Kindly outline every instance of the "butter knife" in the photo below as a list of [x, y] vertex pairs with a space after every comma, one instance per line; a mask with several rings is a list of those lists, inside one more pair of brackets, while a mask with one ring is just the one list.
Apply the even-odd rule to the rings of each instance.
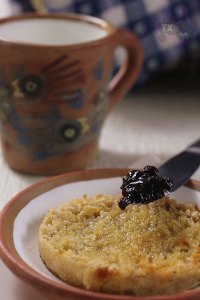
[[162, 165], [159, 168], [159, 175], [163, 177], [165, 176], [168, 177], [173, 180], [173, 185], [171, 189], [171, 193], [172, 192], [176, 190], [186, 182], [188, 181], [188, 180], [198, 168], [200, 165], [200, 139], [192, 144], [184, 151], [175, 156], [167, 161]]

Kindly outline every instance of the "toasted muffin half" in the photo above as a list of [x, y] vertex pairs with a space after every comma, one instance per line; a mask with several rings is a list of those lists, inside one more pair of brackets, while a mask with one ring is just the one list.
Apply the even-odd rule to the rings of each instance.
[[150, 295], [175, 293], [196, 287], [200, 282], [200, 211], [196, 206], [183, 204], [167, 198], [161, 199], [147, 205], [130, 205], [123, 211], [118, 206], [119, 196], [101, 194], [91, 198], [86, 196], [65, 203], [57, 208], [51, 210], [47, 213], [39, 230], [39, 249], [41, 257], [47, 268], [64, 281], [72, 285], [94, 291], [117, 294]]

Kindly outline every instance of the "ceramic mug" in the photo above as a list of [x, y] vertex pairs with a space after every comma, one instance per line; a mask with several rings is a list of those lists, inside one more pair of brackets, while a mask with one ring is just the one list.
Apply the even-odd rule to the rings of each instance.
[[[116, 103], [121, 100], [136, 79], [141, 68], [143, 57], [141, 46], [135, 36], [125, 30], [118, 30], [103, 20], [83, 15], [52, 14], [48, 15], [25, 14], [0, 20], [0, 111], [1, 139], [4, 157], [10, 167], [16, 170], [30, 174], [51, 175], [84, 168], [90, 166], [96, 157], [100, 132], [106, 116]], [[115, 77], [111, 80], [114, 52], [117, 46], [123, 46], [127, 52], [127, 60]]]

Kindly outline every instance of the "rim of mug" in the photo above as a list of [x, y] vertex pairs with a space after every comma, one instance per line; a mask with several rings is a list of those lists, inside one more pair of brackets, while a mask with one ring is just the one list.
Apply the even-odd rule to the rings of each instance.
[[2, 24], [9, 23], [23, 20], [38, 19], [51, 19], [76, 20], [80, 22], [88, 23], [103, 29], [108, 33], [104, 36], [106, 37], [99, 38], [91, 41], [83, 42], [75, 44], [71, 44], [69, 45], [65, 43], [57, 45], [55, 44], [45, 44], [26, 42], [21, 41], [17, 40], [17, 38], [13, 40], [4, 36], [0, 35], [0, 44], [6, 44], [13, 45], [21, 47], [21, 46], [26, 47], [47, 48], [51, 47], [52, 48], [61, 48], [65, 47], [70, 48], [77, 48], [97, 44], [108, 39], [116, 33], [117, 29], [113, 25], [106, 21], [100, 18], [95, 17], [84, 14], [68, 13], [22, 13], [22, 14], [11, 16], [5, 17], [0, 19], [0, 27]]

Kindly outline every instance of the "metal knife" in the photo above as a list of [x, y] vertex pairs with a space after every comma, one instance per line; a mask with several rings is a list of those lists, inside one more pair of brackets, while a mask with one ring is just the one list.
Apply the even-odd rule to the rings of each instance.
[[165, 162], [164, 164], [160, 166], [159, 171], [159, 175], [163, 177], [165, 176], [168, 177], [173, 180], [173, 185], [171, 189], [171, 193], [172, 192], [176, 190], [186, 182], [193, 174], [198, 168], [200, 165], [200, 140], [199, 140], [189, 146], [186, 150], [180, 153], [174, 157]]

